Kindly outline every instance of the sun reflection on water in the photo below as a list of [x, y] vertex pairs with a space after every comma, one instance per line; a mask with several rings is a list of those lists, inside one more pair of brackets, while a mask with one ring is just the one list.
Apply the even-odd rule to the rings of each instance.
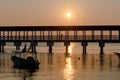
[[72, 46], [69, 46], [68, 49], [68, 53], [70, 53], [71, 55], [72, 51]]
[[67, 57], [66, 59], [66, 63], [64, 71], [64, 79], [67, 80], [73, 80], [73, 76], [74, 72], [73, 68], [72, 63], [71, 57]]
[[73, 44], [69, 46], [68, 47], [68, 56], [71, 56], [73, 52]]

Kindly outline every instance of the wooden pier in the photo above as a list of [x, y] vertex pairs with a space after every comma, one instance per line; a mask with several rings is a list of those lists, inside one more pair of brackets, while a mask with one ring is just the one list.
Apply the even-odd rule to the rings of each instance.
[[83, 47], [83, 53], [86, 54], [88, 43], [93, 42], [98, 42], [99, 44], [100, 50], [100, 54], [103, 54], [104, 52], [105, 43], [120, 43], [120, 27], [118, 26], [113, 26], [109, 25], [105, 26], [97, 26], [93, 25], [95, 26], [0, 26], [0, 52], [4, 52], [4, 47], [6, 44], [6, 42], [14, 42], [14, 46], [16, 46], [16, 50], [19, 50], [22, 42], [30, 42], [30, 43], [32, 47], [32, 51], [35, 52], [36, 52], [36, 47], [39, 41], [40, 42], [46, 42], [48, 47], [49, 47], [49, 53], [52, 53], [52, 46], [54, 46], [54, 42], [64, 42], [64, 46], [66, 47], [66, 54], [68, 51], [68, 46], [70, 46], [70, 43], [73, 42], [81, 42], [81, 46]]

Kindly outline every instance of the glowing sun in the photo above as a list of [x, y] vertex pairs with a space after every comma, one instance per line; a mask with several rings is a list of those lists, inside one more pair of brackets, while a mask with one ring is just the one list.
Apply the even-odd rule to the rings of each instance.
[[70, 18], [72, 16], [71, 12], [67, 12], [66, 15], [67, 18]]

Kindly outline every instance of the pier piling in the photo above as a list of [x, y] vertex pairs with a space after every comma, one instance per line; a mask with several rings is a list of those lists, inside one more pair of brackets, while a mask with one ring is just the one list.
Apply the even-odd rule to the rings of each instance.
[[35, 53], [36, 51], [36, 47], [38, 43], [34, 41], [31, 41], [32, 52]]
[[82, 42], [81, 44], [83, 47], [83, 54], [86, 54], [87, 50], [86, 52], [87, 45], [88, 47], [88, 42]]
[[1, 51], [1, 43], [0, 45], [0, 53]]
[[99, 44], [100, 50], [100, 54], [103, 55], [104, 53], [104, 49], [105, 43], [102, 41], [100, 41]]
[[19, 42], [15, 41], [14, 44], [15, 47], [16, 45], [16, 50], [20, 50], [21, 42]]
[[52, 53], [52, 46], [54, 46], [54, 43], [52, 42], [47, 42], [47, 46], [49, 46], [49, 51], [48, 49], [49, 53]]
[[4, 46], [7, 44], [5, 42], [1, 42], [0, 40], [0, 52], [4, 52]]
[[66, 55], [68, 52], [68, 47], [70, 46], [70, 42], [66, 41], [64, 43], [65, 49], [66, 47], [65, 51]]
[[4, 45], [2, 45], [2, 52], [4, 52]]

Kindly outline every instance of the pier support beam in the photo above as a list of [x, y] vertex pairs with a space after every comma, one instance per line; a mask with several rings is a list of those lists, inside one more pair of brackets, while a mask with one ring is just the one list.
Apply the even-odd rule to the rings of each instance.
[[4, 52], [4, 50], [5, 42], [0, 41], [0, 52]]
[[37, 42], [32, 41], [31, 44], [32, 49], [32, 53], [36, 53], [36, 50]]
[[49, 53], [52, 53], [52, 46], [49, 46]]
[[68, 53], [68, 47], [70, 46], [70, 42], [66, 42], [68, 41], [64, 42], [64, 46], [66, 47], [65, 52], [67, 55]]
[[16, 46], [16, 50], [20, 50], [21, 42], [14, 42], [14, 46]]
[[20, 46], [18, 45], [16, 45], [16, 50], [20, 50]]
[[2, 52], [4, 52], [4, 45], [2, 45]]
[[54, 46], [54, 43], [52, 42], [47, 42], [47, 46], [49, 46], [49, 53], [52, 53], [52, 46]]
[[88, 42], [82, 42], [81, 44], [83, 47], [83, 54], [86, 54], [86, 49], [88, 45]]
[[105, 43], [102, 41], [100, 41], [99, 44], [100, 50], [100, 54], [103, 55], [104, 53], [104, 49]]
[[1, 43], [0, 45], [0, 53], [1, 51]]
[[0, 53], [1, 51], [1, 42], [2, 44], [1, 39], [1, 30], [0, 33]]

